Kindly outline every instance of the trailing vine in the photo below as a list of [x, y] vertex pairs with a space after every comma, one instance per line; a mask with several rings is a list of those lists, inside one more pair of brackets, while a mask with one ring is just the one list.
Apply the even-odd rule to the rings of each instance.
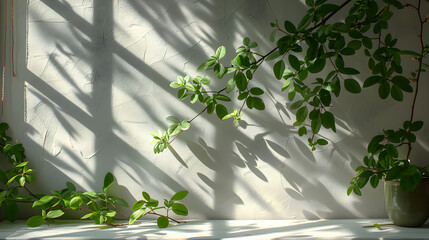
[[[118, 206], [129, 207], [129, 204], [123, 199], [110, 195], [108, 191], [109, 187], [114, 183], [114, 176], [110, 172], [105, 175], [102, 192], [86, 191], [87, 192], [78, 191], [72, 182], [67, 182], [65, 188], [57, 191], [51, 191], [51, 195], [33, 193], [29, 188], [29, 184], [35, 182], [34, 169], [29, 168], [29, 161], [25, 161], [26, 159], [25, 150], [21, 143], [12, 142], [12, 138], [8, 136], [6, 132], [9, 127], [7, 123], [0, 123], [0, 150], [7, 157], [10, 167], [7, 171], [0, 170], [0, 207], [4, 206], [5, 210], [5, 216], [8, 221], [13, 222], [17, 219], [19, 211], [18, 203], [31, 204], [33, 208], [41, 211], [41, 215], [32, 216], [26, 222], [29, 227], [36, 227], [46, 223], [52, 223], [56, 219], [60, 217], [67, 211], [76, 211], [76, 210], [88, 212], [80, 218], [93, 220], [95, 224], [105, 224], [112, 227], [131, 224], [146, 215], [153, 215], [157, 216], [157, 225], [161, 228], [165, 228], [169, 226], [171, 222], [182, 223], [169, 215], [171, 211], [177, 215], [188, 216], [188, 210], [186, 206], [178, 201], [185, 198], [189, 193], [185, 190], [176, 193], [169, 199], [164, 199], [162, 206], [157, 199], [152, 198], [147, 192], [142, 192], [143, 199], [135, 202], [132, 207], [133, 212], [129, 217], [118, 210]], [[116, 224], [116, 218], [123, 219], [129, 219], [128, 223]]]

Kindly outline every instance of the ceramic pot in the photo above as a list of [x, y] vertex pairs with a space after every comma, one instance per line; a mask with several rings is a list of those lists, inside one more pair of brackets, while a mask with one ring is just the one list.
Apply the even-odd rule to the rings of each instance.
[[395, 225], [407, 227], [418, 227], [422, 225], [426, 222], [429, 217], [429, 179], [424, 179], [417, 187], [414, 191], [408, 193], [404, 193], [400, 187], [399, 181], [384, 181], [384, 190], [385, 202], [386, 210], [390, 219]]

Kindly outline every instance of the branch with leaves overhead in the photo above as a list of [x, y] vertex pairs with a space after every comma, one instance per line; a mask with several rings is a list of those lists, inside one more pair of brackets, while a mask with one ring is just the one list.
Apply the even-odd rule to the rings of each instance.
[[[363, 70], [347, 64], [348, 58], [362, 52], [367, 59], [370, 76], [365, 79], [363, 88], [378, 86], [378, 93], [381, 101], [390, 97], [399, 102], [403, 101], [405, 93], [414, 93], [410, 119], [404, 122], [403, 128], [396, 130], [383, 130], [383, 135], [378, 135], [371, 140], [367, 149], [369, 155], [363, 159], [364, 166], [358, 168], [356, 177], [352, 179], [348, 194], [352, 192], [361, 195], [360, 189], [370, 182], [372, 187], [377, 187], [379, 180], [385, 178], [390, 180], [397, 179], [401, 181], [401, 185], [406, 192], [414, 189], [424, 174], [428, 174], [426, 168], [414, 166], [408, 162], [412, 147], [416, 140], [415, 133], [423, 127], [423, 121], [414, 121], [414, 112], [421, 74], [428, 65], [422, 61], [429, 52], [428, 46], [423, 43], [423, 27], [428, 21], [428, 17], [424, 17], [421, 12], [422, 0], [415, 4], [403, 4], [397, 0], [384, 0], [380, 3], [373, 0], [347, 0], [339, 5], [334, 1], [322, 0], [305, 0], [308, 10], [297, 25], [286, 19], [281, 25], [278, 20], [270, 25], [273, 29], [269, 40], [275, 44], [270, 52], [263, 54], [257, 52], [258, 43], [252, 42], [247, 37], [243, 41], [243, 45], [237, 48], [235, 57], [231, 60], [231, 64], [224, 64], [222, 59], [226, 54], [226, 47], [219, 47], [214, 55], [198, 67], [197, 71], [213, 71], [215, 76], [220, 79], [229, 79], [220, 91], [205, 91], [211, 81], [207, 76], [181, 77], [169, 86], [179, 89], [178, 98], [184, 100], [189, 98], [192, 105], [198, 101], [207, 106], [190, 121], [186, 119], [180, 122], [177, 117], [165, 133], [154, 134], [154, 153], [161, 153], [182, 132], [190, 128], [189, 123], [205, 112], [209, 114], [215, 112], [218, 117], [223, 120], [231, 118], [236, 122], [242, 120], [242, 108], [265, 110], [265, 105], [261, 97], [265, 93], [262, 89], [252, 86], [255, 71], [265, 62], [273, 61], [273, 78], [282, 82], [280, 90], [287, 94], [291, 110], [295, 112], [296, 121], [292, 124], [298, 129], [298, 136], [307, 136], [309, 145], [312, 150], [321, 145], [330, 143], [319, 133], [322, 128], [336, 132], [335, 116], [331, 110], [333, 97], [339, 98], [342, 88], [353, 94], [359, 94], [362, 90], [360, 83], [354, 78]], [[397, 45], [398, 39], [388, 32], [390, 20], [394, 14], [393, 9], [399, 10], [405, 7], [415, 8], [419, 22], [420, 52], [399, 49]], [[403, 73], [402, 59], [411, 55], [419, 67], [408, 76]], [[235, 99], [243, 102], [240, 109], [228, 110], [224, 103]], [[397, 147], [408, 146], [406, 159], [399, 159]], [[333, 17], [341, 12], [347, 10], [345, 20], [333, 21]], [[234, 95], [229, 97], [222, 93]]]

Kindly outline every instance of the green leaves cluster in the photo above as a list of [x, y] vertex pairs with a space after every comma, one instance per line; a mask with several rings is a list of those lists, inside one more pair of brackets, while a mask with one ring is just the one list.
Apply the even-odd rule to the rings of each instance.
[[41, 196], [38, 200], [33, 203], [32, 207], [41, 211], [41, 215], [32, 217], [27, 220], [27, 225], [31, 227], [36, 227], [41, 225], [45, 222], [51, 222], [55, 219], [63, 215], [65, 210], [84, 210], [89, 212], [80, 218], [83, 219], [91, 219], [97, 224], [113, 224], [115, 221], [114, 217], [115, 217], [117, 213], [116, 209], [118, 204], [127, 207], [129, 206], [125, 200], [109, 195], [107, 190], [114, 183], [114, 177], [111, 173], [107, 173], [105, 177], [102, 192], [85, 192], [77, 191], [75, 186], [71, 182], [67, 182], [67, 187], [59, 191], [51, 191], [52, 195], [47, 195]]
[[[41, 211], [41, 215], [32, 216], [26, 222], [29, 227], [37, 227], [46, 222], [50, 223], [63, 215], [65, 211], [82, 210], [88, 212], [80, 218], [93, 220], [95, 224], [107, 224], [108, 226], [115, 227], [115, 218], [119, 212], [117, 211], [118, 206], [129, 207], [128, 203], [124, 200], [108, 194], [108, 189], [114, 182], [114, 175], [110, 172], [105, 175], [102, 192], [86, 191], [88, 192], [77, 191], [75, 186], [68, 181], [65, 188], [59, 191], [51, 191], [52, 195], [38, 195], [38, 199], [34, 201], [32, 207]], [[168, 226], [170, 220], [179, 222], [168, 216], [168, 212], [171, 210], [178, 215], [187, 216], [188, 210], [183, 204], [176, 202], [185, 198], [188, 193], [187, 191], [179, 191], [169, 200], [164, 200], [164, 206], [158, 207], [158, 200], [152, 199], [147, 191], [142, 193], [145, 200], [140, 200], [133, 204], [132, 209], [133, 213], [129, 218], [129, 224], [132, 224], [136, 220], [147, 214], [153, 214], [159, 216], [157, 223], [160, 228], [164, 228]], [[166, 216], [157, 211], [161, 209], [166, 210]]]
[[17, 203], [19, 201], [26, 202], [30, 202], [34, 200], [34, 196], [23, 194], [20, 188], [26, 190], [27, 184], [35, 181], [35, 177], [32, 175], [34, 170], [28, 167], [28, 161], [24, 161], [26, 157], [25, 155], [25, 151], [21, 144], [12, 141], [12, 138], [8, 136], [6, 132], [9, 127], [7, 123], [0, 123], [0, 149], [2, 153], [6, 155], [10, 168], [4, 171], [0, 169], [0, 207], [4, 206], [5, 210], [4, 211], [6, 219], [11, 222], [14, 222], [17, 218], [19, 211]]
[[168, 148], [169, 140], [170, 142], [170, 137], [179, 135], [182, 131], [188, 130], [190, 127], [190, 123], [191, 122], [186, 119], [180, 121], [177, 117], [173, 116], [169, 116], [168, 118], [167, 116], [167, 121], [171, 124], [168, 129], [167, 132], [161, 133], [159, 130], [158, 133], [151, 133], [152, 137], [153, 135], [154, 141], [151, 143], [154, 144], [154, 153], [159, 153]]
[[[188, 195], [188, 191], [184, 190], [178, 192], [172, 196], [169, 200], [164, 199], [163, 206], [159, 206], [159, 201], [153, 198], [146, 192], [142, 192], [143, 200], [138, 201], [133, 204], [132, 209], [133, 212], [129, 220], [129, 224], [133, 224], [137, 219], [139, 219], [147, 214], [153, 214], [158, 215], [157, 224], [159, 228], [165, 228], [169, 226], [171, 218], [169, 216], [169, 212], [172, 211], [177, 215], [186, 216], [188, 215], [188, 211], [187, 207], [183, 204], [176, 201], [184, 199]], [[157, 213], [158, 210], [162, 210], [166, 212], [166, 215], [162, 215]]]
[[[112, 227], [116, 226], [114, 223], [118, 212], [117, 209], [118, 205], [129, 207], [128, 203], [122, 199], [109, 194], [108, 190], [114, 182], [114, 176], [110, 172], [106, 174], [103, 183], [102, 192], [86, 191], [88, 192], [77, 191], [75, 186], [70, 182], [66, 182], [66, 188], [58, 191], [51, 191], [52, 195], [34, 194], [27, 188], [27, 184], [36, 180], [32, 174], [34, 170], [29, 168], [29, 162], [25, 161], [25, 151], [21, 144], [11, 143], [12, 138], [6, 135], [6, 130], [10, 127], [5, 123], [0, 123], [0, 150], [7, 156], [9, 163], [13, 166], [6, 171], [0, 170], [0, 207], [4, 207], [5, 218], [12, 223], [16, 220], [19, 212], [17, 202], [28, 203], [32, 203], [32, 207], [41, 211], [41, 215], [31, 216], [26, 223], [29, 227], [37, 227], [46, 222], [51, 223], [56, 219], [64, 215], [65, 211], [82, 210], [89, 212], [80, 218], [83, 219], [91, 219], [97, 224], [106, 224]], [[168, 216], [168, 211], [172, 210], [175, 214], [186, 216], [188, 212], [187, 208], [182, 204], [175, 201], [182, 200], [189, 192], [186, 191], [180, 191], [173, 196], [169, 201], [165, 200], [165, 205], [163, 208], [167, 210], [167, 215], [161, 214], [155, 211], [159, 209], [157, 200], [149, 200], [145, 203], [145, 207], [150, 210], [148, 214], [155, 214], [159, 216], [158, 223], [159, 227], [164, 227], [168, 226], [170, 220], [177, 221]], [[168, 136], [177, 134], [177, 127], [181, 131], [189, 128], [189, 124], [187, 120], [180, 121], [174, 117], [167, 118], [172, 124], [171, 129], [165, 136], [161, 135], [156, 135], [158, 142], [159, 148], [164, 147], [162, 139], [168, 140]], [[144, 198], [150, 199], [149, 194], [144, 192]], [[23, 195], [21, 189], [25, 190], [28, 195]], [[136, 216], [132, 215], [129, 222]]]
[[[198, 76], [191, 82], [189, 76], [181, 77], [169, 86], [180, 89], [178, 95], [181, 100], [189, 96], [192, 104], [199, 100], [206, 105], [205, 111], [210, 114], [214, 112], [223, 120], [233, 118], [235, 122], [240, 120], [242, 116], [241, 112], [243, 107], [230, 113], [227, 108], [218, 102], [220, 100], [230, 102], [232, 98], [220, 94], [224, 92], [229, 93], [236, 91], [238, 101], [243, 101], [243, 105], [250, 109], [265, 110], [265, 104], [261, 97], [265, 92], [260, 88], [250, 86], [254, 73], [264, 61], [273, 61], [273, 76], [283, 83], [281, 90], [287, 94], [291, 111], [296, 111], [296, 120], [293, 125], [297, 127], [299, 136], [309, 135], [308, 142], [313, 151], [317, 145], [327, 145], [326, 139], [317, 137], [322, 127], [336, 132], [335, 117], [330, 110], [335, 97], [339, 97], [342, 89], [354, 94], [360, 93], [363, 89], [354, 76], [361, 74], [359, 70], [346, 63], [347, 58], [361, 51], [368, 57], [368, 66], [373, 74], [364, 81], [363, 88], [379, 84], [379, 93], [381, 100], [391, 95], [395, 100], [402, 101], [404, 92], [412, 92], [411, 79], [402, 76], [401, 55], [408, 54], [419, 57], [418, 53], [396, 49], [397, 40], [392, 35], [384, 33], [393, 14], [391, 8], [404, 8], [398, 0], [385, 0], [383, 7], [374, 0], [355, 0], [339, 5], [323, 0], [307, 0], [308, 11], [296, 25], [287, 19], [281, 24], [277, 21], [270, 24], [273, 29], [269, 39], [277, 46], [266, 55], [255, 52], [258, 44], [246, 37], [228, 66], [220, 61], [226, 56], [226, 48], [222, 45], [211, 58], [199, 66], [197, 71], [212, 70], [218, 79], [231, 75], [224, 88], [210, 95], [202, 87], [200, 79], [209, 79]], [[350, 6], [347, 16], [344, 21], [331, 21], [331, 17], [347, 5]], [[167, 147], [158, 148], [154, 152], [159, 153]], [[206, 80], [207, 85], [211, 82]]]
[[373, 189], [377, 187], [381, 179], [388, 181], [396, 180], [400, 182], [401, 189], [405, 192], [409, 192], [415, 189], [422, 179], [423, 175], [428, 175], [428, 169], [410, 164], [409, 160], [401, 159], [397, 148], [400, 146], [413, 144], [416, 140], [415, 132], [420, 130], [423, 125], [423, 121], [416, 121], [412, 123], [405, 121], [402, 128], [397, 130], [383, 130], [383, 134], [378, 135], [372, 138], [368, 145], [367, 150], [370, 155], [363, 158], [364, 166], [360, 166], [356, 169], [357, 174], [351, 181], [347, 192], [349, 196], [353, 192], [358, 195], [361, 195], [361, 189], [369, 182]]

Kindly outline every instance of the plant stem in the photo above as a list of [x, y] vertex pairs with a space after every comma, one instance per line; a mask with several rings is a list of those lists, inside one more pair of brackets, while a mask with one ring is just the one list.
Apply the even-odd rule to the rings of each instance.
[[37, 199], [39, 199], [36, 195], [29, 190], [26, 186], [23, 186], [24, 189], [32, 196]]
[[[414, 8], [417, 12], [420, 24], [420, 32], [419, 37], [421, 50], [419, 60], [418, 58], [419, 66], [417, 71], [417, 75], [415, 81], [416, 83], [414, 95], [412, 104], [410, 116], [410, 120], [409, 120], [411, 124], [413, 123], [415, 107], [416, 105], [416, 101], [418, 93], [419, 87], [419, 82], [421, 74], [424, 54], [424, 49], [425, 49], [423, 41], [423, 26], [425, 22], [422, 18], [420, 10], [421, 10], [421, 0], [419, 0], [417, 6], [416, 6], [409, 4], [404, 5], [406, 6], [410, 6]], [[408, 142], [408, 149], [406, 157], [407, 161], [408, 160], [412, 149], [412, 145], [411, 142]], [[407, 132], [410, 133], [411, 129], [410, 127]]]
[[187, 223], [184, 221], [179, 221], [172, 218], [168, 216], [161, 214], [160, 214], [156, 212], [152, 211], [148, 213], [151, 214], [159, 216], [162, 216], [168, 218], [168, 219], [173, 221], [179, 224], [183, 223]]

